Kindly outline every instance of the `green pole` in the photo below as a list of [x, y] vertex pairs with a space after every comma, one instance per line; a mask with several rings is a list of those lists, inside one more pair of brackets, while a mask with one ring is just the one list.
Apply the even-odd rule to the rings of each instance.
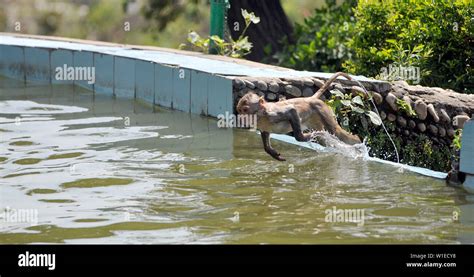
[[[220, 37], [220, 38], [224, 38], [225, 11], [228, 4], [228, 0], [210, 0], [211, 7], [210, 16], [210, 36], [216, 35]], [[209, 46], [209, 54], [217, 54], [217, 50], [214, 44], [211, 39]]]

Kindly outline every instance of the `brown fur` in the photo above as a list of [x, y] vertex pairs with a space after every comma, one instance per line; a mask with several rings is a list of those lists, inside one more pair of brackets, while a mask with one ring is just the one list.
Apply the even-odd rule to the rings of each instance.
[[241, 114], [257, 115], [257, 127], [261, 132], [263, 142], [265, 151], [277, 160], [284, 160], [277, 151], [271, 147], [269, 139], [269, 133], [275, 133], [284, 134], [292, 132], [298, 141], [309, 141], [312, 134], [305, 134], [301, 132], [308, 127], [317, 131], [325, 130], [335, 135], [342, 141], [348, 144], [356, 144], [361, 142], [358, 137], [349, 133], [340, 127], [335, 118], [331, 109], [319, 98], [338, 76], [343, 76], [350, 80], [350, 76], [342, 72], [338, 72], [331, 77], [312, 97], [297, 98], [276, 102], [267, 102], [261, 97], [252, 92], [248, 93], [241, 98], [237, 105], [237, 112]]

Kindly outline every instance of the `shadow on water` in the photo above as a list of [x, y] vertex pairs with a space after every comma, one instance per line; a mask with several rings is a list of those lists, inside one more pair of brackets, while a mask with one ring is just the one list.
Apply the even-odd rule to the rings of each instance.
[[[218, 129], [215, 120], [150, 106], [136, 101], [116, 99], [110, 96], [98, 95], [68, 85], [42, 86], [25, 85], [11, 80], [0, 79], [0, 209], [0, 243], [312, 243], [474, 243], [474, 199], [460, 190], [447, 187], [442, 181], [408, 172], [400, 173], [391, 166], [348, 157], [342, 153], [318, 152], [273, 140], [273, 145], [288, 159], [286, 163], [274, 161], [263, 151], [259, 136], [248, 130]], [[363, 223], [329, 221], [328, 210], [363, 210]]]

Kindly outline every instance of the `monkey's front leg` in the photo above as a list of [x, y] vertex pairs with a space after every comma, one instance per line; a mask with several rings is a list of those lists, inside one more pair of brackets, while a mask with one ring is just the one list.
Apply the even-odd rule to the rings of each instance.
[[270, 142], [270, 133], [263, 131], [261, 131], [261, 137], [262, 139], [265, 152], [266, 152], [274, 158], [280, 161], [287, 161], [279, 155], [281, 154], [279, 153], [274, 149], [271, 147]]

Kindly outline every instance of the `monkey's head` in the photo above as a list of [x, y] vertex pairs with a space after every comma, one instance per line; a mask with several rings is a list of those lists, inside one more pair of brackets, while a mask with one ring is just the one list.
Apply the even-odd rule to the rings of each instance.
[[264, 99], [253, 92], [246, 93], [239, 101], [236, 108], [236, 109], [239, 114], [256, 114], [258, 111], [263, 109], [266, 101]]

